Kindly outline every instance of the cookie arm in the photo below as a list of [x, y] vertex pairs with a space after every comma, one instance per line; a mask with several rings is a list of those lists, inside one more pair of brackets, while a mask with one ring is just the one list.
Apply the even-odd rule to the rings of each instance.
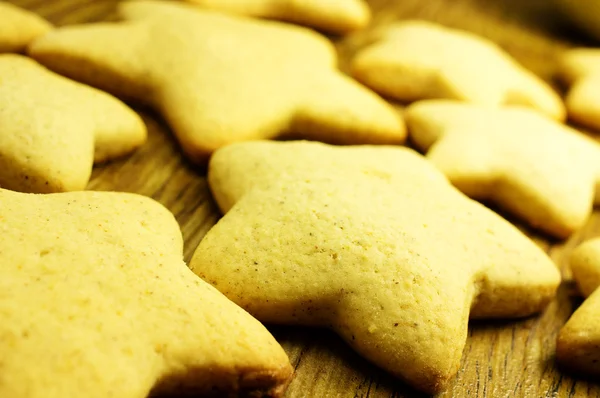
[[598, 50], [589, 48], [575, 48], [564, 53], [559, 59], [558, 76], [563, 82], [569, 85], [573, 84], [576, 80], [592, 73], [600, 67], [600, 53]]
[[89, 100], [89, 93], [77, 92], [78, 84], [48, 71], [29, 58], [14, 54], [5, 54], [0, 56], [0, 75], [4, 80], [0, 86], [0, 132], [0, 186], [13, 190], [25, 192], [44, 193], [83, 190], [87, 184], [91, 173], [93, 145], [93, 121], [73, 109], [80, 102]]
[[[230, 301], [212, 286], [200, 280], [188, 268], [182, 268], [180, 274], [165, 282], [164, 292], [176, 285], [178, 290], [163, 301], [175, 313], [170, 317], [165, 317], [151, 328], [156, 333], [161, 333], [168, 343], [162, 346], [162, 354], [164, 361], [158, 383], [153, 387], [153, 392], [184, 392], [188, 390], [201, 394], [218, 392], [222, 394], [231, 391], [230, 396], [259, 396], [278, 397], [282, 396], [293, 372], [287, 356], [283, 349], [265, 327], [245, 311]], [[176, 304], [178, 302], [187, 303], [183, 307]], [[181, 324], [181, 319], [186, 327], [176, 326]], [[168, 337], [177, 335], [175, 339]]]
[[[496, 185], [501, 176], [501, 169], [495, 160], [494, 150], [481, 135], [461, 132], [454, 133], [449, 130], [444, 137], [431, 146], [426, 156], [457, 188], [468, 196], [480, 200], [484, 200], [497, 193]], [[460, 153], [456, 149], [460, 147]]]
[[493, 229], [486, 229], [479, 234], [481, 241], [478, 246], [484, 247], [488, 255], [482, 258], [484, 267], [482, 273], [478, 275], [478, 283], [479, 289], [471, 310], [471, 318], [484, 318], [521, 317], [531, 315], [542, 310], [554, 296], [561, 279], [558, 269], [550, 259], [535, 243], [525, 238], [519, 230], [496, 214], [486, 211], [489, 218], [495, 218], [494, 223], [498, 226]]
[[566, 117], [566, 110], [562, 100], [554, 90], [537, 76], [524, 68], [519, 67], [520, 73], [516, 74], [512, 86], [506, 94], [505, 103], [513, 105], [521, 105], [533, 108], [558, 121], [564, 121]]
[[399, 144], [405, 141], [406, 133], [402, 117], [378, 96], [347, 77], [336, 72], [322, 79], [318, 79], [314, 86], [306, 90], [308, 94], [303, 104], [299, 106], [291, 127], [292, 135], [310, 139], [315, 139], [338, 144], [354, 144], [358, 142], [362, 144]]
[[557, 270], [548, 262], [529, 262], [524, 261], [498, 264], [487, 270], [484, 278], [480, 283], [481, 290], [473, 306], [471, 314], [472, 319], [504, 318], [509, 317], [513, 318], [530, 316], [543, 310], [553, 297], [560, 282], [560, 276]]
[[556, 350], [557, 360], [562, 364], [570, 369], [588, 374], [596, 375], [600, 375], [600, 318], [598, 315], [600, 307], [600, 289], [596, 289], [594, 293], [579, 307], [559, 333]]
[[598, 89], [600, 86], [600, 75], [596, 74], [584, 76], [576, 81], [571, 87], [568, 93], [565, 101], [569, 114], [569, 119], [577, 123], [596, 129], [600, 129], [600, 105], [598, 101]]
[[0, 25], [0, 53], [9, 52], [22, 52], [32, 40], [52, 29], [52, 25], [48, 22], [36, 14], [13, 5], [8, 2], [0, 2], [0, 15], [2, 15], [2, 22]]
[[426, 98], [433, 98], [438, 97], [439, 85], [436, 69], [431, 67], [420, 70], [412, 65], [410, 59], [406, 61], [403, 49], [394, 45], [394, 43], [383, 42], [381, 37], [359, 52], [351, 62], [351, 73], [356, 79], [384, 96], [405, 102], [411, 102]]
[[593, 293], [600, 285], [600, 238], [596, 238], [585, 243], [578, 247], [573, 253], [570, 259], [570, 264], [574, 279], [578, 285], [580, 291], [584, 297], [587, 297]]
[[68, 77], [99, 88], [121, 97], [132, 98], [147, 102], [150, 96], [151, 83], [149, 74], [144, 65], [149, 64], [142, 60], [144, 53], [140, 50], [147, 37], [147, 31], [143, 26], [132, 23], [125, 24], [101, 23], [88, 25], [71, 26], [55, 30], [34, 41], [28, 49], [28, 54], [42, 64], [55, 71]]
[[447, 123], [453, 117], [452, 113], [455, 109], [457, 103], [444, 100], [423, 100], [406, 107], [404, 114], [406, 122], [412, 141], [421, 152], [427, 152], [445, 133]]
[[147, 138], [147, 130], [145, 125], [140, 116], [122, 102], [106, 93], [92, 88], [84, 87], [85, 89], [94, 90], [90, 94], [95, 94], [96, 101], [92, 107], [92, 104], [83, 111], [91, 112], [93, 118], [96, 122], [95, 133], [95, 143], [94, 162], [99, 163], [125, 155], [143, 144]]
[[[333, 329], [352, 347], [363, 356], [385, 370], [427, 393], [436, 393], [446, 388], [449, 381], [458, 371], [467, 337], [469, 312], [469, 304], [473, 296], [473, 285], [465, 273], [445, 274], [440, 280], [424, 271], [421, 278], [420, 272], [430, 266], [436, 268], [430, 264], [421, 264], [422, 269], [416, 269], [413, 278], [402, 278], [396, 286], [393, 281], [387, 289], [375, 278], [371, 281], [362, 274], [359, 280], [351, 281], [350, 286], [361, 286], [341, 297], [339, 315], [335, 319]], [[419, 290], [407, 288], [407, 284], [419, 285]]]
[[[206, 236], [196, 251], [190, 265], [193, 271], [263, 322], [311, 325], [328, 327], [340, 334], [347, 343], [375, 364], [428, 392], [440, 391], [458, 369], [467, 331], [469, 304], [473, 296], [473, 285], [465, 272], [454, 275], [431, 273], [433, 265], [423, 266], [406, 258], [407, 252], [400, 249], [394, 258], [380, 263], [372, 257], [381, 258], [381, 248], [375, 247], [381, 235], [369, 238], [367, 234], [356, 242], [348, 243], [351, 224], [342, 229], [331, 225], [331, 219], [313, 199], [316, 193], [310, 189], [297, 196], [286, 196], [286, 191], [294, 191], [302, 182], [293, 184], [282, 182], [277, 190], [254, 190], [243, 197]], [[409, 269], [408, 276], [395, 271], [398, 262]], [[297, 203], [299, 198], [310, 201], [308, 206]], [[319, 193], [318, 198], [328, 198], [328, 193]], [[296, 206], [308, 209], [298, 212]], [[421, 288], [414, 290], [414, 284]]]

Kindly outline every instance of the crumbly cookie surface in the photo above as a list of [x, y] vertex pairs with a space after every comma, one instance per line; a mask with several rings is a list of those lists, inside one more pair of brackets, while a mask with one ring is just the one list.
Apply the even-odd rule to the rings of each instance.
[[179, 227], [172, 214], [153, 200], [138, 195], [119, 193], [82, 192], [42, 195], [24, 194], [0, 189], [0, 303], [0, 397], [20, 398], [98, 397], [145, 398], [150, 392], [213, 393], [224, 396], [246, 393], [281, 395], [292, 370], [286, 355], [277, 342], [261, 324], [191, 272], [182, 259], [183, 243]]
[[211, 189], [225, 215], [198, 246], [190, 265], [192, 270], [259, 319], [266, 322], [325, 326], [333, 329], [353, 348], [371, 361], [416, 387], [429, 392], [441, 390], [458, 369], [466, 337], [469, 316], [477, 318], [526, 316], [542, 309], [554, 294], [560, 278], [555, 266], [540, 249], [505, 220], [457, 191], [431, 164], [410, 149], [384, 146], [342, 148], [307, 142], [251, 142], [231, 145], [216, 152], [210, 161], [209, 176]]

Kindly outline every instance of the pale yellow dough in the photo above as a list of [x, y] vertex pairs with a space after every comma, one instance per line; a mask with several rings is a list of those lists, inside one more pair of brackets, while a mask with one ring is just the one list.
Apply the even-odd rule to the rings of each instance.
[[263, 322], [322, 326], [332, 328], [354, 349], [369, 360], [417, 388], [430, 392], [442, 390], [459, 369], [469, 318], [509, 318], [526, 316], [541, 310], [553, 296], [560, 280], [557, 269], [544, 252], [513, 226], [491, 211], [460, 193], [428, 162], [414, 151], [403, 147], [375, 146], [336, 147], [310, 142], [251, 142], [231, 145], [216, 152], [209, 165], [209, 184], [225, 216], [208, 233], [196, 250], [190, 265], [193, 271]]
[[152, 199], [132, 194], [116, 193], [80, 192], [43, 195], [23, 194], [0, 189], [0, 366], [0, 396], [4, 398], [60, 398], [75, 397], [98, 398], [146, 398], [150, 392], [176, 392], [194, 394], [221, 392], [218, 396], [232, 396], [250, 392], [281, 396], [292, 371], [287, 356], [277, 342], [260, 323], [190, 271], [182, 259], [183, 243], [179, 227], [172, 214]]

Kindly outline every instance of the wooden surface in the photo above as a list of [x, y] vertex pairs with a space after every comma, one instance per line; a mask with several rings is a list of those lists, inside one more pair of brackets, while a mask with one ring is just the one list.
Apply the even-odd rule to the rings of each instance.
[[[562, 270], [566, 281], [561, 287], [556, 298], [540, 316], [518, 321], [471, 323], [461, 369], [447, 390], [439, 397], [600, 397], [600, 381], [583, 380], [558, 371], [554, 361], [555, 340], [557, 332], [580, 302], [565, 266], [565, 258], [577, 243], [600, 234], [600, 214], [597, 210], [586, 227], [564, 242], [550, 241], [538, 234], [524, 230], [546, 249]], [[398, 19], [421, 18], [472, 31], [496, 41], [527, 67], [551, 82], [557, 57], [564, 48], [587, 42], [567, 26], [550, 0], [371, 0], [375, 20], [370, 29], [336, 41], [341, 56], [340, 65], [343, 70], [355, 51], [369, 41], [374, 30]], [[131, 157], [95, 168], [89, 189], [134, 192], [152, 197], [168, 207], [179, 220], [185, 240], [185, 259], [189, 260], [199, 241], [220, 216], [208, 190], [204, 171], [193, 167], [184, 160], [165, 123], [148, 109], [135, 108], [142, 114], [150, 132], [149, 142]], [[350, 349], [334, 334], [325, 330], [296, 327], [272, 326], [271, 330], [284, 347], [297, 372], [288, 390], [287, 397], [419, 397], [423, 396], [361, 358]], [[18, 5], [36, 11], [57, 25], [95, 21], [110, 18], [117, 0], [12, 0]]]

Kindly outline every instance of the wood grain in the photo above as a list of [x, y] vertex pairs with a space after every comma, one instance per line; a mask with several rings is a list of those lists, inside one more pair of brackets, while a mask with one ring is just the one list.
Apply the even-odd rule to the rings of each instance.
[[[472, 322], [459, 373], [442, 397], [600, 397], [600, 382], [574, 377], [557, 369], [554, 359], [556, 333], [580, 302], [565, 266], [565, 258], [579, 242], [600, 234], [600, 214], [597, 210], [586, 226], [564, 242], [549, 241], [544, 237], [525, 230], [560, 266], [566, 281], [561, 287], [556, 298], [540, 316], [511, 322]], [[372, 39], [374, 32], [398, 19], [421, 18], [472, 31], [495, 41], [526, 66], [550, 82], [555, 72], [557, 56], [565, 49], [574, 45], [589, 44], [570, 27], [550, 0], [371, 0], [375, 20], [369, 29], [342, 39], [334, 39], [340, 54], [340, 67], [345, 70], [353, 54]], [[172, 211], [181, 225], [185, 241], [185, 257], [188, 261], [198, 243], [219, 217], [206, 183], [205, 170], [197, 169], [184, 160], [168, 128], [157, 115], [147, 109], [137, 108], [150, 130], [149, 142], [132, 156], [95, 168], [89, 189], [134, 192], [149, 196], [159, 201]], [[419, 397], [423, 396], [361, 358], [350, 349], [334, 334], [325, 330], [296, 327], [271, 326], [271, 330], [284, 347], [296, 369], [296, 375], [287, 392], [287, 397]], [[57, 25], [62, 25], [102, 20], [111, 17], [117, 0], [72, 0], [58, 1], [36, 0], [12, 0], [18, 5], [36, 11]]]

